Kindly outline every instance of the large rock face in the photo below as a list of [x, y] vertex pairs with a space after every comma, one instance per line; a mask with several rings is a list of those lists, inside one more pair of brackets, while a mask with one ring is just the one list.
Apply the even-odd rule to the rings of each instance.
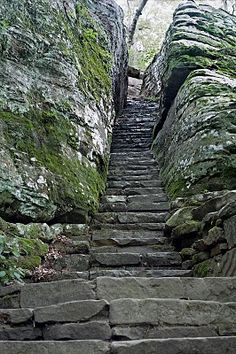
[[198, 6], [193, 2], [188, 2], [178, 8], [175, 14], [173, 23], [168, 31], [165, 43], [159, 56], [157, 56], [147, 72], [143, 92], [147, 95], [158, 96], [160, 103], [159, 120], [156, 129], [154, 148], [162, 166], [162, 175], [171, 196], [180, 196], [206, 190], [212, 191], [236, 187], [235, 172], [235, 128], [234, 124], [235, 108], [235, 73], [236, 69], [235, 50], [236, 19], [221, 10], [216, 10], [207, 6]]
[[143, 95], [157, 97], [159, 104], [158, 118], [154, 133], [153, 149], [159, 160], [162, 170], [162, 176], [169, 194], [171, 198], [182, 197], [173, 203], [173, 209], [175, 213], [168, 223], [175, 244], [180, 250], [184, 248], [182, 255], [187, 267], [194, 266], [198, 275], [220, 274], [227, 275], [234, 275], [236, 270], [232, 260], [235, 253], [235, 244], [230, 243], [228, 234], [232, 232], [232, 220], [226, 221], [236, 213], [232, 211], [236, 199], [235, 192], [230, 193], [226, 191], [236, 189], [236, 158], [235, 119], [236, 109], [235, 105], [236, 69], [236, 43], [235, 39], [236, 29], [236, 18], [221, 10], [217, 10], [207, 6], [197, 6], [194, 1], [190, 1], [178, 7], [175, 14], [173, 22], [168, 31], [165, 42], [159, 55], [155, 57], [145, 76], [143, 88]]
[[122, 10], [111, 0], [94, 1], [72, 0], [43, 0], [35, 1], [2, 0], [0, 6], [0, 53], [1, 58], [0, 67], [0, 145], [0, 216], [9, 221], [36, 221], [45, 222], [57, 220], [79, 222], [81, 218], [96, 209], [99, 195], [104, 188], [111, 132], [116, 112], [122, 109], [125, 100], [126, 88], [126, 74], [127, 54], [124, 38], [124, 28], [122, 22]]

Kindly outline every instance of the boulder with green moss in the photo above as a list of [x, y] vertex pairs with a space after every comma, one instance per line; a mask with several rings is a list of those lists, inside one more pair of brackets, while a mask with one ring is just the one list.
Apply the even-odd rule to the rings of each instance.
[[0, 5], [0, 78], [1, 85], [0, 96], [0, 215], [8, 221], [38, 222], [59, 221], [80, 223], [86, 221], [88, 213], [92, 213], [97, 209], [99, 194], [104, 190], [112, 128], [116, 113], [121, 110], [125, 102], [127, 55], [121, 9], [113, 1], [81, 0], [58, 1], [41, 0], [37, 1], [3, 0]]
[[236, 84], [235, 65], [236, 43], [235, 37], [236, 31], [236, 18], [221, 10], [217, 10], [209, 6], [197, 5], [193, 0], [179, 6], [175, 13], [173, 22], [168, 31], [162, 50], [148, 70], [144, 82], [143, 93], [149, 95], [156, 95], [160, 103], [158, 120], [155, 131], [155, 139], [153, 145], [153, 149], [159, 160], [162, 168], [162, 176], [171, 197], [189, 196], [206, 191], [213, 191], [235, 188], [236, 184], [235, 172], [236, 168], [235, 148], [236, 144], [235, 135], [235, 103], [236, 95], [235, 90]]

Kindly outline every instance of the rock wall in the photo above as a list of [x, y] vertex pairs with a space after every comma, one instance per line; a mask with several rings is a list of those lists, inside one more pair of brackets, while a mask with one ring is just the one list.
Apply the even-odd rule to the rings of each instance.
[[0, 208], [0, 216], [8, 221], [18, 222], [50, 222], [61, 221], [76, 222], [85, 221], [88, 213], [93, 213], [97, 208], [99, 196], [104, 188], [112, 129], [116, 112], [121, 111], [125, 101], [126, 89], [127, 52], [124, 38], [123, 15], [122, 10], [111, 0], [66, 0], [44, 0], [34, 1], [2, 0], [0, 6], [0, 87]]
[[[209, 6], [197, 5], [193, 0], [178, 6], [173, 21], [168, 31], [160, 54], [156, 56], [145, 74], [143, 89], [143, 95], [157, 97], [159, 104], [157, 123], [154, 132], [153, 149], [160, 163], [162, 171], [162, 176], [171, 199], [180, 198], [172, 204], [174, 214], [168, 226], [175, 244], [179, 250], [184, 248], [183, 257], [187, 262], [185, 267], [194, 267], [196, 275], [205, 275], [214, 274], [231, 275], [235, 274], [236, 270], [233, 260], [235, 256], [235, 237], [232, 230], [235, 213], [230, 205], [236, 201], [235, 192], [227, 192], [236, 189], [235, 120], [235, 91], [236, 81], [235, 77], [236, 67], [235, 55], [236, 45], [235, 37], [236, 31], [236, 18], [221, 10], [217, 10]], [[222, 209], [231, 211], [222, 213]]]
[[[90, 215], [96, 211], [99, 201], [99, 197], [105, 187], [112, 129], [116, 115], [121, 111], [126, 101], [127, 85], [127, 52], [123, 22], [123, 12], [113, 0], [37, 0], [2, 0], [0, 4], [0, 190], [0, 283], [8, 283], [26, 276], [32, 276], [32, 271], [44, 261], [44, 268], [39, 267], [35, 274], [36, 280], [45, 279], [45, 272], [49, 281], [53, 275], [53, 266], [60, 270], [62, 254], [81, 254], [82, 264], [87, 267], [88, 239], [88, 229], [86, 225]], [[63, 224], [54, 226], [58, 222]]]

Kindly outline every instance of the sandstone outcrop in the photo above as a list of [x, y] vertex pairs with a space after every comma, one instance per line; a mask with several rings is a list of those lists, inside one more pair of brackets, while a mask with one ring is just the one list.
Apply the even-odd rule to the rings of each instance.
[[0, 96], [0, 141], [1, 145], [0, 158], [0, 216], [8, 221], [21, 222], [51, 222], [58, 221], [78, 222], [85, 221], [88, 214], [96, 211], [100, 193], [104, 190], [112, 128], [116, 112], [122, 110], [126, 97], [126, 86], [127, 55], [121, 9], [112, 0], [106, 1], [45, 0], [33, 1], [15, 1], [2, 0], [0, 6], [0, 52], [1, 59], [0, 68], [1, 91]]
[[[169, 196], [173, 199], [179, 197], [183, 198], [173, 203], [174, 218], [179, 222], [173, 224], [173, 218], [169, 223], [169, 229], [172, 233], [172, 237], [179, 250], [184, 247], [183, 258], [187, 261], [186, 266], [190, 267], [194, 266], [198, 275], [216, 274], [227, 275], [233, 275], [236, 271], [233, 261], [235, 257], [235, 245], [228, 241], [228, 234], [232, 232], [232, 221], [227, 220], [235, 215], [230, 206], [235, 200], [235, 194], [227, 192], [236, 188], [235, 139], [235, 90], [236, 84], [235, 73], [236, 65], [235, 57], [236, 43], [235, 39], [236, 29], [236, 18], [221, 10], [217, 10], [209, 6], [197, 5], [193, 0], [179, 6], [175, 12], [173, 22], [168, 31], [160, 54], [156, 56], [146, 72], [142, 89], [143, 95], [156, 97], [159, 103], [157, 123], [154, 132], [153, 149], [161, 166], [161, 174]], [[231, 211], [220, 217], [221, 211], [226, 205]], [[200, 247], [194, 243], [199, 239], [204, 239], [205, 246]], [[208, 213], [214, 213], [215, 217], [211, 218]], [[205, 226], [205, 218], [210, 220]]]

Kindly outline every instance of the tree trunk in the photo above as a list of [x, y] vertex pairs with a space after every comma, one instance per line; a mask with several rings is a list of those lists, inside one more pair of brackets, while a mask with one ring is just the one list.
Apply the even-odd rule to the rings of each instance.
[[141, 0], [141, 1], [136, 11], [130, 27], [128, 41], [128, 46], [131, 47], [133, 43], [133, 40], [139, 17], [142, 15], [142, 12], [144, 8], [148, 1], [149, 0]]

